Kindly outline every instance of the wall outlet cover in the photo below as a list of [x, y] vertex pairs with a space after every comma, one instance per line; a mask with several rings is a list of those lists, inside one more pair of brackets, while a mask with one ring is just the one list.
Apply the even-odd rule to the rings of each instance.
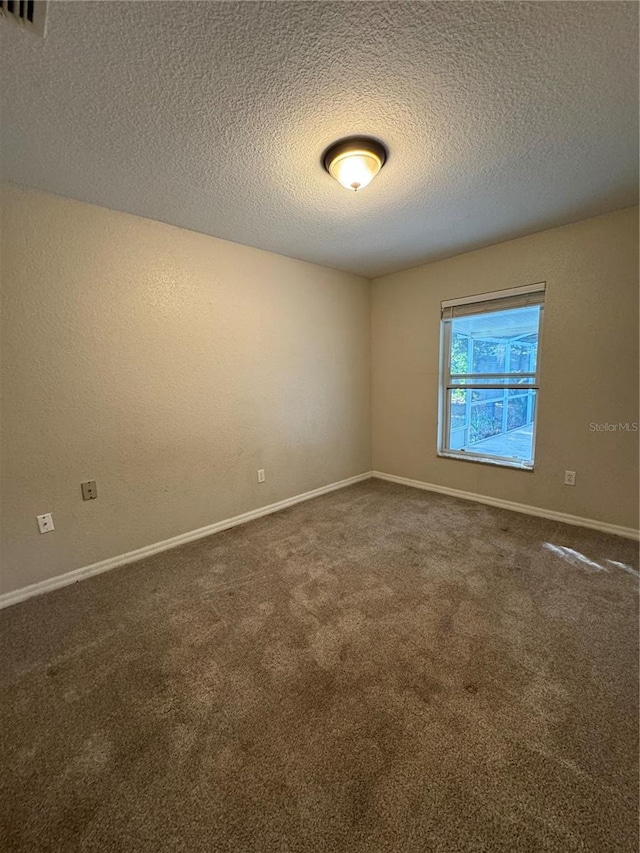
[[40, 533], [45, 533], [50, 532], [54, 530], [54, 525], [51, 513], [47, 513], [42, 515], [37, 516], [37, 520]]

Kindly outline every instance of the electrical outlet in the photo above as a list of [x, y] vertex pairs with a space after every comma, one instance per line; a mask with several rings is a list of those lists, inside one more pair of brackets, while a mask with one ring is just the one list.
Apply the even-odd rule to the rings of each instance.
[[576, 471], [570, 471], [566, 470], [565, 472], [564, 485], [575, 486], [576, 484]]
[[257, 479], [258, 483], [264, 483], [265, 481], [265, 470], [260, 468], [257, 472]]
[[51, 513], [47, 513], [42, 515], [37, 516], [38, 527], [41, 534], [49, 532], [54, 530], [54, 525]]
[[84, 501], [96, 499], [97, 497], [97, 488], [96, 481], [86, 481], [81, 483], [82, 496]]

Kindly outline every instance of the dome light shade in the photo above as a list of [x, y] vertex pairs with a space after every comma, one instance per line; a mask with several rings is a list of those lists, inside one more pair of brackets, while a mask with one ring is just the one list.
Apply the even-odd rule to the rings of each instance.
[[323, 164], [326, 170], [330, 174], [346, 189], [356, 191], [367, 186], [380, 170], [387, 159], [387, 150], [378, 140], [366, 137], [351, 137], [332, 144], [325, 152], [323, 156]]

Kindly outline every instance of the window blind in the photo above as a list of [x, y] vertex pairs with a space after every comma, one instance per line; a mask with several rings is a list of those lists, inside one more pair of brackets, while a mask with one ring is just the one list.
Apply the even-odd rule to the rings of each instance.
[[480, 314], [496, 311], [502, 311], [543, 304], [546, 284], [542, 282], [526, 286], [498, 291], [476, 296], [443, 301], [441, 305], [441, 320], [448, 320], [458, 317]]

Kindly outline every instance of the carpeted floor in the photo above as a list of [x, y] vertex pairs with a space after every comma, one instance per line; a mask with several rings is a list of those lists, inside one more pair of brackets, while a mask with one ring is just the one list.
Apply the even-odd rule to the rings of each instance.
[[0, 844], [5, 851], [100, 851], [104, 853], [381, 853], [577, 851], [637, 851], [637, 543], [378, 481], [371, 480], [2, 611], [2, 771]]

